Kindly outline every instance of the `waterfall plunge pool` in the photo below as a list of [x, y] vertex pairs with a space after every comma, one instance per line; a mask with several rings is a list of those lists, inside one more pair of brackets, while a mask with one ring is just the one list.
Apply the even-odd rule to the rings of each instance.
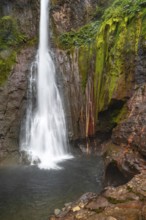
[[41, 170], [34, 166], [21, 166], [1, 167], [0, 170], [0, 220], [48, 220], [49, 217], [53, 212], [55, 208], [62, 208], [65, 203], [71, 202], [77, 199], [86, 192], [94, 192], [98, 193], [102, 191], [102, 186], [104, 167], [103, 162], [101, 157], [97, 157], [81, 155], [61, 163], [60, 166], [63, 168], [59, 170]]

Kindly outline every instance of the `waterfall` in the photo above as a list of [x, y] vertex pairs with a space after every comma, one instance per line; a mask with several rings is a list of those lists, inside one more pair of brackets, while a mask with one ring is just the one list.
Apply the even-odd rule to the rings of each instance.
[[49, 51], [49, 46], [48, 42], [49, 36], [48, 30], [49, 22], [49, 0], [41, 0], [40, 32], [40, 36], [39, 49], [36, 58], [31, 67], [28, 91], [28, 103], [26, 115], [25, 126], [23, 130], [23, 136], [21, 139], [21, 151], [25, 151], [32, 165], [37, 163], [40, 168], [49, 169], [55, 169], [59, 168], [57, 163], [65, 159], [69, 159], [71, 156], [68, 152], [67, 144], [66, 129], [65, 119], [63, 107], [62, 102], [55, 78], [55, 67]]

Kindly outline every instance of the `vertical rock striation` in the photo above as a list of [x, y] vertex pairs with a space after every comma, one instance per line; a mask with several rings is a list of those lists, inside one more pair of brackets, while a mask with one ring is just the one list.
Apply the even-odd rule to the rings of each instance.
[[[111, 140], [104, 147], [108, 149], [107, 158], [110, 158], [110, 162], [115, 162], [120, 170], [126, 175], [133, 175], [146, 168], [144, 159], [146, 155], [145, 142], [146, 121], [145, 120], [145, 89], [146, 63], [145, 59], [146, 53], [146, 18], [145, 1], [141, 0], [133, 2], [129, 0], [119, 1], [121, 0], [109, 1], [111, 2], [104, 1], [90, 2], [93, 8], [90, 18], [85, 20], [81, 27], [78, 23], [74, 24], [74, 18], [79, 16], [80, 9], [76, 10], [72, 8], [70, 3], [70, 9], [66, 13], [62, 6], [63, 5], [69, 6], [68, 2], [62, 2], [62, 4], [57, 1], [52, 4], [57, 5], [52, 8], [52, 23], [54, 34], [52, 38], [54, 45], [58, 64], [63, 80], [63, 89], [65, 95], [68, 122], [71, 140], [93, 137], [99, 132], [107, 133], [111, 132]], [[84, 1], [83, 11], [87, 13], [87, 3]], [[69, 25], [71, 16], [72, 18], [71, 23], [74, 27], [72, 30]], [[67, 14], [66, 19], [64, 23], [64, 15]], [[80, 4], [77, 6], [80, 8]]]

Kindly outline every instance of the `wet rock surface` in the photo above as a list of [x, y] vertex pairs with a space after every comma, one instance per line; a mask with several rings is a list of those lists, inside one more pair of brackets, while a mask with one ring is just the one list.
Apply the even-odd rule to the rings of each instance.
[[70, 140], [74, 140], [78, 139], [85, 138], [86, 126], [86, 118], [85, 114], [86, 110], [86, 102], [85, 97], [82, 92], [82, 88], [81, 81], [78, 64], [77, 62], [78, 58], [78, 49], [72, 56], [71, 54], [67, 55], [65, 51], [61, 51], [58, 49], [55, 50], [58, 66], [58, 71], [60, 71], [62, 82], [61, 84], [65, 102], [64, 102], [67, 114], [66, 119], [67, 117], [67, 125], [69, 133]]
[[127, 118], [117, 126], [114, 130], [112, 136], [112, 142], [118, 145], [121, 144], [124, 144], [134, 149], [139, 151], [143, 156], [146, 156], [146, 138], [145, 140], [146, 132], [146, 86], [144, 83], [143, 85], [136, 89], [135, 90], [133, 97], [128, 101], [128, 111]]
[[141, 172], [142, 170], [146, 170], [146, 162], [145, 158], [146, 146], [145, 140], [146, 142], [146, 119], [145, 121], [146, 115], [146, 86], [144, 82], [141, 86], [136, 86], [132, 96], [128, 101], [127, 104], [127, 110], [128, 108], [127, 114], [124, 120], [123, 120], [114, 128], [112, 132], [111, 141], [106, 144], [105, 149], [107, 149], [106, 154], [106, 164], [110, 164], [113, 160], [116, 163], [120, 171], [126, 176], [131, 176], [131, 177], [136, 174]]
[[1, 31], [1, 35], [0, 42], [1, 40], [0, 57], [0, 160], [10, 156], [14, 159], [11, 160], [18, 160], [19, 156], [18, 154], [19, 148], [19, 136], [20, 126], [24, 113], [27, 89], [27, 80], [31, 63], [35, 56], [35, 49], [34, 49], [37, 37], [38, 28], [39, 22], [38, 23], [39, 15], [39, 2], [30, 0], [17, 0], [13, 1], [8, 0], [4, 1], [0, 1], [0, 11]]
[[75, 202], [68, 206], [64, 207], [62, 212], [57, 215], [50, 217], [50, 220], [74, 220], [78, 219], [87, 220], [85, 219], [92, 220], [133, 220], [146, 219], [146, 172], [144, 171], [140, 174], [135, 176], [131, 181], [124, 185], [115, 188], [111, 187], [106, 188], [104, 192], [99, 196], [95, 194], [91, 193], [87, 193], [80, 198], [77, 202]]
[[146, 170], [146, 162], [142, 155], [140, 154], [136, 151], [131, 148], [124, 145], [117, 146], [108, 142], [107, 144], [108, 150], [106, 151], [105, 158], [105, 165], [106, 167], [110, 164], [114, 162], [118, 168], [121, 173], [126, 177], [132, 178], [135, 174], [141, 173], [141, 171]]
[[1, 95], [0, 96], [0, 159], [4, 158], [10, 154], [17, 154], [19, 150], [19, 146], [18, 148], [19, 142], [20, 126], [25, 110], [26, 94], [27, 82], [27, 78], [29, 73], [30, 67], [30, 65], [34, 56], [34, 48], [28, 48], [22, 50], [17, 58], [17, 64], [13, 68], [7, 82], [2, 86], [0, 88]]

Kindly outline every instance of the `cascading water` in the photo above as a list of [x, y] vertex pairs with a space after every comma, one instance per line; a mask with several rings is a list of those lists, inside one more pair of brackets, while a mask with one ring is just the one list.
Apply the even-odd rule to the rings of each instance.
[[[49, 16], [48, 14], [49, 0], [41, 0], [41, 6], [40, 29], [40, 38], [38, 54], [37, 53], [36, 61], [32, 64], [29, 84], [28, 93], [28, 106], [26, 116], [26, 120], [24, 132], [23, 137], [21, 140], [21, 151], [25, 151], [29, 155], [29, 159], [32, 164], [38, 163], [39, 168], [54, 169], [58, 168], [57, 163], [65, 159], [69, 159], [71, 157], [68, 153], [67, 144], [66, 131], [65, 118], [61, 98], [56, 84], [55, 75], [55, 67], [50, 54], [48, 51], [49, 50], [48, 39], [48, 24]], [[34, 93], [38, 94], [34, 102], [35, 97]]]

